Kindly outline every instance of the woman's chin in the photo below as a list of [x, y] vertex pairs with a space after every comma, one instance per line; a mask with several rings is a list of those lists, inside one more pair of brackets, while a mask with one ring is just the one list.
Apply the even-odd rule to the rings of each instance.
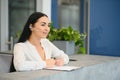
[[42, 37], [40, 38], [46, 38], [46, 36]]

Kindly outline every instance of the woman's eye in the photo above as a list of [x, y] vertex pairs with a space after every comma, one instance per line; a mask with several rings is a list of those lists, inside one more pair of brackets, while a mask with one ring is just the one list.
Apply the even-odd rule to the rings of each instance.
[[45, 26], [45, 24], [41, 24], [41, 26]]
[[48, 25], [49, 28], [51, 25]]

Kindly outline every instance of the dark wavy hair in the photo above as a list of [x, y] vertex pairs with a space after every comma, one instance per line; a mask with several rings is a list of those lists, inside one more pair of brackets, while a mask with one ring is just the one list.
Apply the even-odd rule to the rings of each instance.
[[24, 42], [29, 39], [30, 35], [31, 35], [31, 31], [29, 27], [31, 23], [33, 26], [37, 21], [38, 19], [44, 16], [49, 17], [45, 14], [40, 12], [35, 12], [31, 14], [26, 23], [20, 37], [18, 41], [18, 44], [20, 42]]

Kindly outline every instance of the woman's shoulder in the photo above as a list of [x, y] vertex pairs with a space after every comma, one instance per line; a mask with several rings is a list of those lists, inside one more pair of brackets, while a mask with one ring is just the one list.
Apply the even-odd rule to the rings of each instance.
[[27, 44], [27, 40], [26, 42], [20, 42], [15, 44], [15, 46], [25, 46]]
[[44, 39], [41, 39], [42, 42], [51, 42], [46, 38], [42, 38]]
[[45, 45], [51, 45], [51, 41], [48, 40], [50, 39], [45, 38], [43, 39], [41, 39], [41, 43]]

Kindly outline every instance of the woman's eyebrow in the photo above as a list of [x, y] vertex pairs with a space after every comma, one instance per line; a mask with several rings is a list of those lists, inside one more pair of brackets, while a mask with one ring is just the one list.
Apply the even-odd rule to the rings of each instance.
[[[46, 22], [42, 22], [40, 23], [47, 24]], [[52, 23], [47, 23], [50, 25]]]
[[47, 23], [50, 25], [52, 23]]
[[47, 23], [45, 22], [40, 22], [45, 24]]

